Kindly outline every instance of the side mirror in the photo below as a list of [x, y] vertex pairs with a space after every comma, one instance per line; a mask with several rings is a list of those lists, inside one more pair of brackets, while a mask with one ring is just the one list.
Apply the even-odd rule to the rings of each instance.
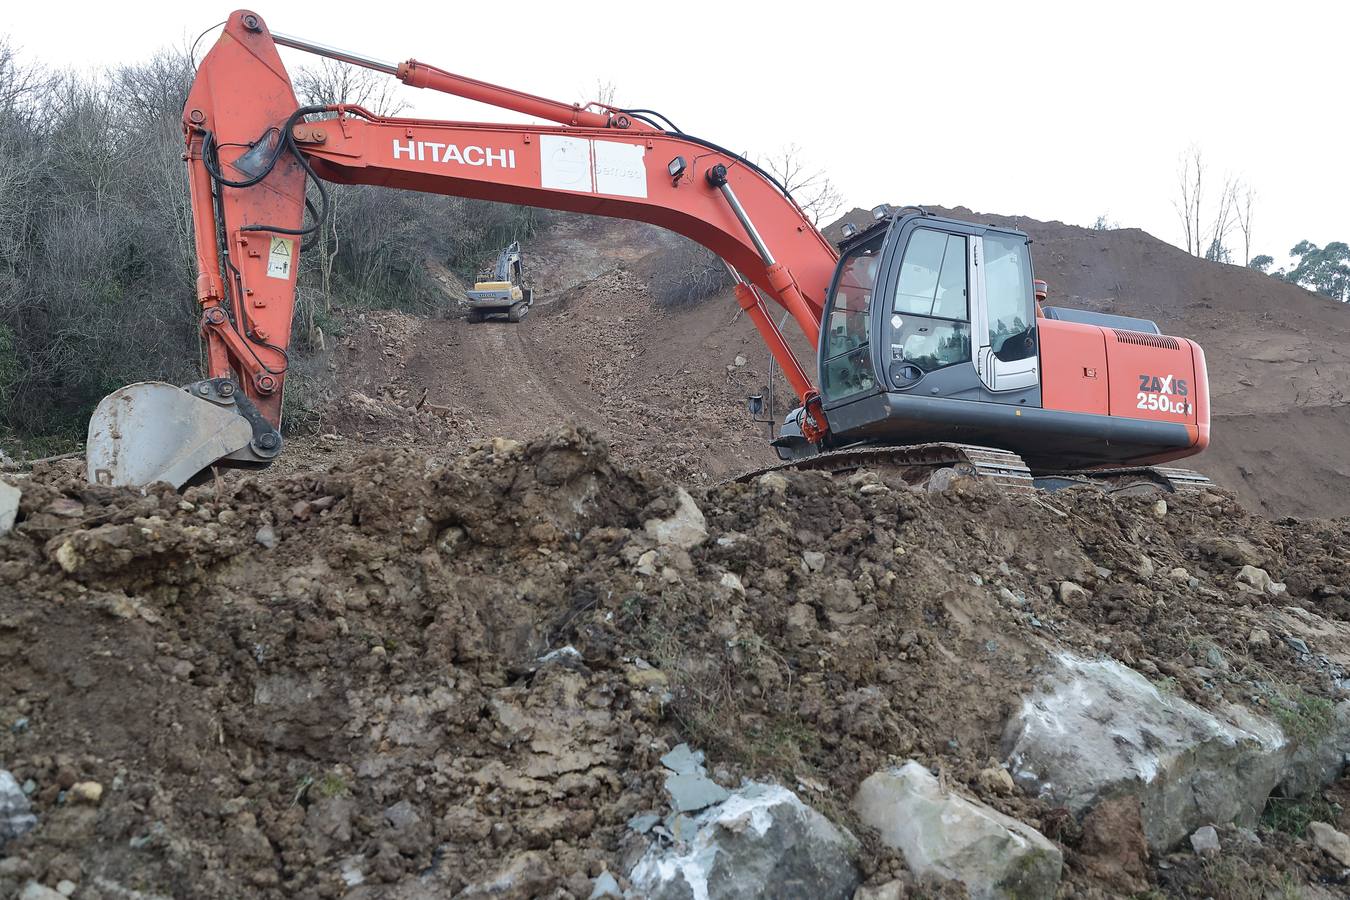
[[1033, 281], [1034, 295], [1037, 302], [1044, 302], [1048, 296], [1048, 284], [1043, 280], [1037, 279]]

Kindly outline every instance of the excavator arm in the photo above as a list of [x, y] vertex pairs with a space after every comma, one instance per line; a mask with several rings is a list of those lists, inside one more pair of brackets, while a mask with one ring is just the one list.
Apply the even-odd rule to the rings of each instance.
[[[200, 65], [183, 114], [208, 378], [182, 389], [155, 383], [130, 385], [104, 399], [90, 424], [89, 480], [113, 485], [166, 479], [179, 485], [215, 464], [264, 467], [281, 449], [280, 423], [299, 258], [305, 236], [318, 226], [323, 212], [307, 199], [307, 183], [313, 183], [320, 207], [326, 203], [324, 183], [376, 185], [642, 221], [678, 232], [719, 255], [736, 277], [735, 294], [805, 407], [807, 436], [818, 441], [829, 431], [815, 386], [774, 321], [768, 303], [786, 309], [813, 347], [818, 341], [825, 298], [838, 255], [783, 188], [751, 162], [708, 141], [658, 127], [646, 116], [597, 104], [568, 104], [458, 76], [413, 60], [396, 66], [269, 31], [258, 14], [238, 10]], [[550, 125], [512, 125], [385, 117], [351, 105], [300, 107], [276, 46], [293, 47], [384, 72], [415, 87], [439, 90], [554, 122]]]

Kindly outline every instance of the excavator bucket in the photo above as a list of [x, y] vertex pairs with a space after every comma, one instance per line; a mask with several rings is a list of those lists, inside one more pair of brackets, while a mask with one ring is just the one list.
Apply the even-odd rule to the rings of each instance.
[[231, 379], [212, 379], [181, 387], [161, 382], [138, 382], [116, 390], [101, 401], [90, 420], [86, 447], [87, 477], [90, 483], [113, 486], [137, 486], [164, 481], [179, 489], [214, 466], [263, 466], [280, 451], [280, 435], [258, 416], [252, 404], [238, 392]]

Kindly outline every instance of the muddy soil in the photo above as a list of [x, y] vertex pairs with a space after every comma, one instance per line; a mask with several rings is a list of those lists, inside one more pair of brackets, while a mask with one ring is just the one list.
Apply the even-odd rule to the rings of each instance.
[[[942, 494], [913, 489], [883, 473], [771, 475], [750, 483], [691, 489], [708, 533], [680, 542], [652, 524], [679, 515], [680, 489], [662, 474], [625, 466], [589, 431], [564, 428], [524, 444], [498, 439], [449, 457], [393, 449], [364, 454], [323, 472], [225, 479], [180, 493], [92, 488], [58, 465], [25, 480], [18, 526], [0, 545], [0, 761], [31, 789], [39, 827], [5, 847], [0, 889], [70, 879], [83, 897], [373, 897], [458, 896], [587, 897], [601, 871], [623, 876], [647, 843], [626, 824], [638, 812], [666, 813], [659, 756], [682, 741], [705, 750], [711, 775], [730, 788], [749, 776], [778, 780], [863, 840], [860, 867], [869, 883], [912, 878], [852, 815], [849, 802], [860, 780], [892, 759], [917, 758], [984, 801], [1039, 828], [1064, 846], [1068, 897], [1216, 891], [1221, 879], [1334, 886], [1340, 870], [1303, 841], [1264, 831], [1260, 854], [1226, 839], [1230, 855], [1200, 867], [1187, 854], [1113, 866], [1120, 845], [1037, 801], [979, 778], [998, 751], [1003, 723], [1056, 648], [1117, 658], [1211, 710], [1229, 699], [1266, 707], [1276, 720], [1332, 694], [1350, 659], [1340, 624], [1350, 619], [1350, 521], [1261, 520], [1219, 489], [1179, 498], [1113, 497], [1097, 492], [1008, 493], [960, 479]], [[1284, 640], [1253, 641], [1254, 631], [1297, 635], [1300, 609], [1326, 618], [1313, 663]], [[1241, 590], [1234, 578], [1243, 564], [1261, 565], [1287, 587], [1279, 598]], [[1086, 588], [1061, 600], [1065, 580]]]

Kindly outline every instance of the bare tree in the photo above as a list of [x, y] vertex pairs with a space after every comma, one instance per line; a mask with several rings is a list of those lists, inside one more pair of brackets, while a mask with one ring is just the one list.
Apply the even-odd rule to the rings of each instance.
[[1227, 245], [1229, 235], [1235, 227], [1250, 227], [1250, 203], [1245, 221], [1239, 199], [1243, 189], [1241, 182], [1231, 176], [1226, 176], [1215, 199], [1207, 207], [1205, 190], [1209, 182], [1209, 174], [1200, 146], [1193, 144], [1180, 156], [1178, 168], [1178, 193], [1174, 205], [1181, 222], [1187, 253], [1214, 261], [1231, 262], [1231, 253]]
[[616, 85], [612, 80], [601, 79], [597, 78], [593, 91], [593, 98], [595, 102], [607, 107], [615, 107]]
[[1204, 255], [1206, 259], [1219, 262], [1231, 262], [1231, 254], [1227, 246], [1227, 238], [1233, 228], [1239, 190], [1239, 183], [1232, 178], [1226, 178], [1218, 199], [1207, 235]]
[[1200, 220], [1204, 167], [1202, 153], [1198, 145], [1192, 144], [1180, 157], [1178, 175], [1179, 196], [1174, 205], [1181, 220], [1188, 253], [1198, 256], [1202, 253]]
[[758, 161], [763, 168], [772, 174], [796, 201], [814, 225], [819, 225], [821, 221], [833, 218], [843, 207], [843, 197], [823, 170], [813, 170], [805, 163], [801, 149], [795, 142]]
[[294, 86], [303, 103], [308, 105], [341, 103], [360, 106], [379, 116], [394, 116], [405, 110], [409, 104], [398, 94], [399, 83], [383, 74], [324, 58], [317, 65], [301, 69], [293, 79]]
[[1251, 186], [1247, 185], [1236, 211], [1237, 223], [1243, 238], [1244, 248], [1244, 266], [1249, 266], [1251, 262], [1250, 250], [1252, 241], [1252, 224], [1254, 203], [1256, 194]]

